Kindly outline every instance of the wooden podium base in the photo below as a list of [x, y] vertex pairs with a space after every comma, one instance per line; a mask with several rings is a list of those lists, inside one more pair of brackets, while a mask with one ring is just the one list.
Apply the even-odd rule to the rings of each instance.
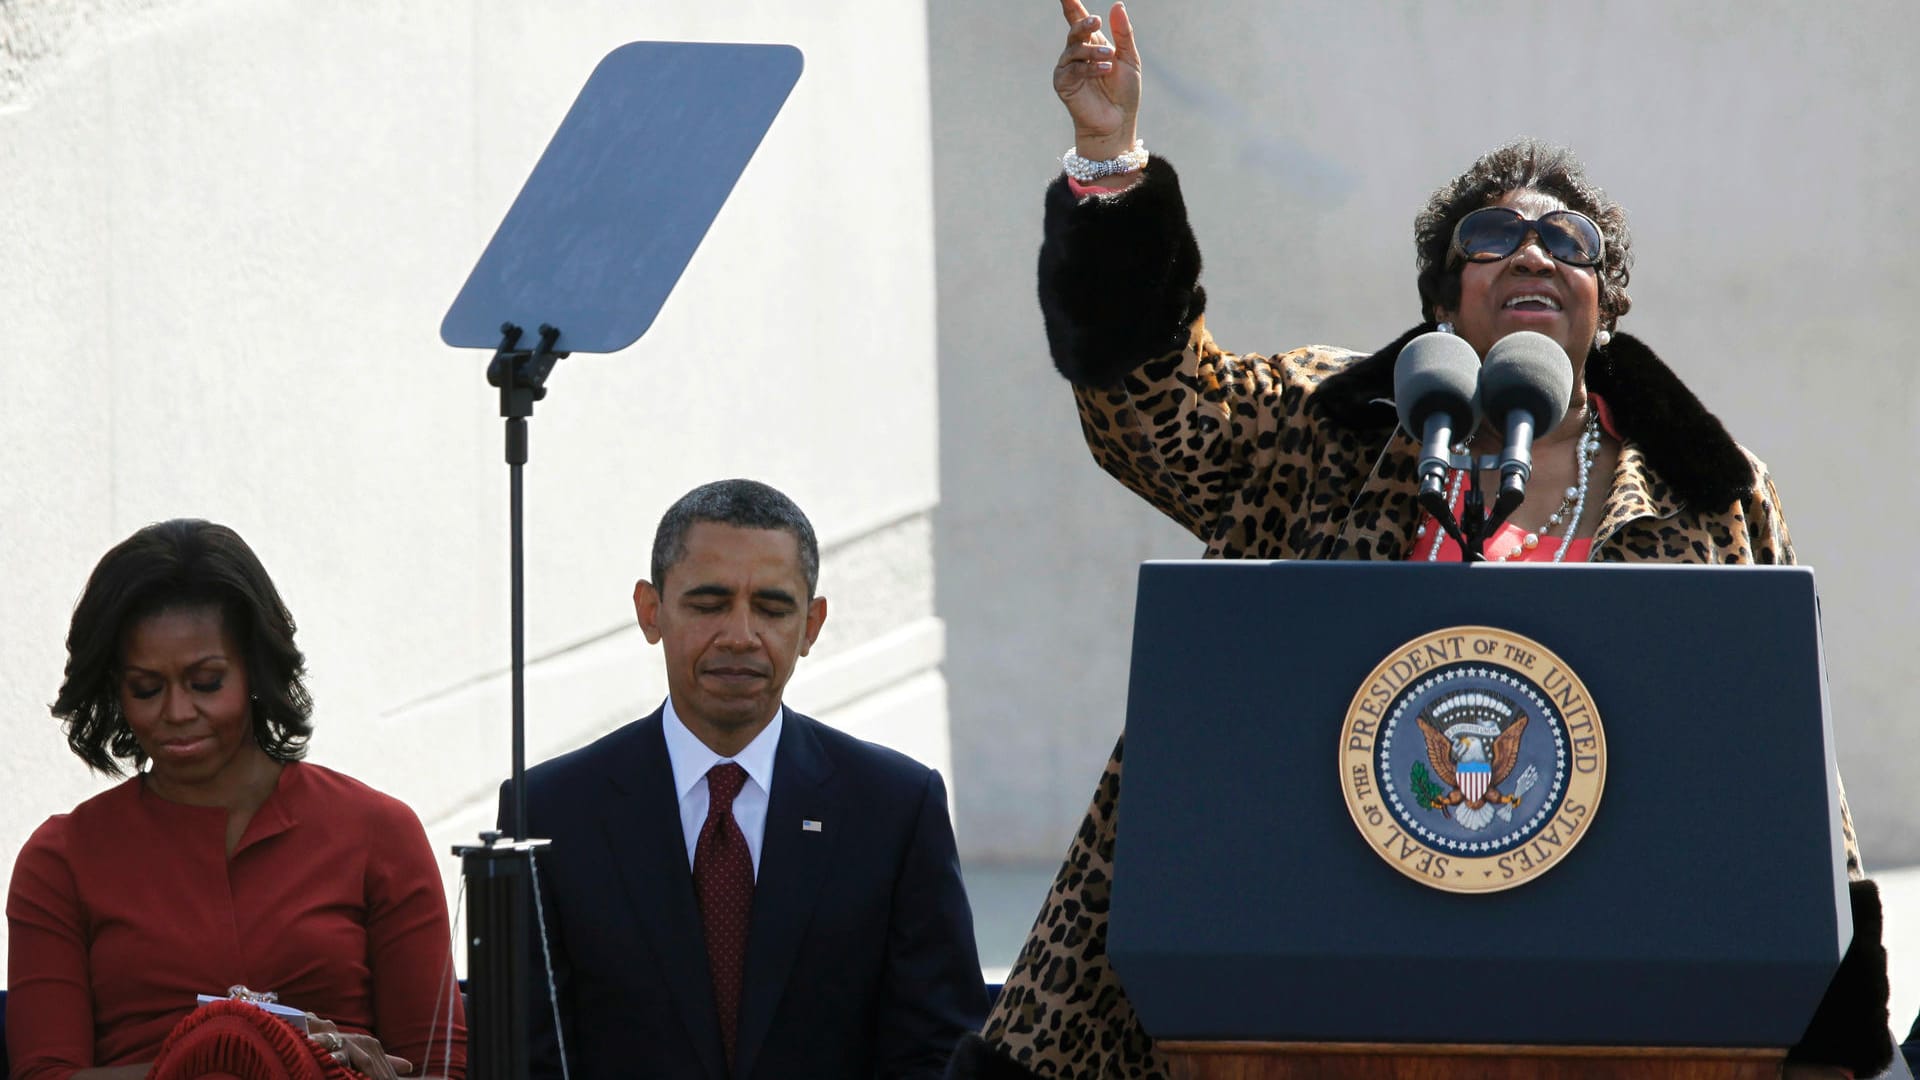
[[1406, 1044], [1206, 1042], [1161, 1041], [1156, 1046], [1169, 1061], [1171, 1078], [1186, 1080], [1468, 1080], [1779, 1080], [1785, 1049], [1661, 1048]]

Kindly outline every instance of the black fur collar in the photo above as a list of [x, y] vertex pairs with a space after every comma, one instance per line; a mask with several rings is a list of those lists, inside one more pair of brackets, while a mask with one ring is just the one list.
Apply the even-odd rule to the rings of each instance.
[[[1689, 506], [1724, 507], [1753, 493], [1754, 473], [1747, 459], [1723, 426], [1649, 347], [1629, 334], [1616, 333], [1608, 347], [1591, 352], [1586, 369], [1587, 386], [1604, 398], [1621, 437], [1640, 445], [1654, 469]], [[1431, 322], [1411, 329], [1384, 348], [1323, 381], [1313, 400], [1342, 425], [1359, 428], [1390, 426], [1397, 422], [1391, 404], [1393, 366], [1401, 349], [1416, 336], [1436, 329]]]

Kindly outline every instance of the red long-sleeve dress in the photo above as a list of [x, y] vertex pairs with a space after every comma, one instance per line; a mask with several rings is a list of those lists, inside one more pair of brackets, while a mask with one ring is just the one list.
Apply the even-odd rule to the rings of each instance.
[[13, 1080], [62, 1080], [79, 1068], [151, 1062], [170, 1029], [195, 1008], [197, 994], [224, 994], [232, 984], [278, 993], [280, 1001], [332, 1020], [343, 1030], [371, 1033], [423, 1073], [440, 1074], [450, 1050], [452, 1077], [464, 1076], [466, 1027], [450, 964], [449, 911], [425, 831], [408, 806], [328, 768], [291, 762], [229, 857], [225, 850], [227, 811], [168, 802], [148, 792], [138, 776], [49, 819], [36, 831], [18, 856], [6, 908], [9, 930], [7, 1037]]

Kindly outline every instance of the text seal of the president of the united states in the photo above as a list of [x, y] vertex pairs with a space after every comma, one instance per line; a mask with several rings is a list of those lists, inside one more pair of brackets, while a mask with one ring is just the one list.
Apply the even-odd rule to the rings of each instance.
[[1375, 852], [1405, 875], [1432, 887], [1455, 892], [1491, 892], [1522, 885], [1563, 860], [1591, 826], [1604, 785], [1607, 758], [1601, 719], [1584, 685], [1565, 662], [1535, 641], [1498, 628], [1467, 626], [1433, 631], [1395, 650], [1377, 665], [1354, 696], [1341, 734], [1340, 765], [1343, 790], [1354, 821]]

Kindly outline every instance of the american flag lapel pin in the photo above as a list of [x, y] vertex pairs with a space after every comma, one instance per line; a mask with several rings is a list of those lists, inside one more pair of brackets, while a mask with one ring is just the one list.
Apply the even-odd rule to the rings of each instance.
[[822, 830], [822, 824], [820, 820], [806, 819], [802, 819], [802, 832], [820, 833]]

